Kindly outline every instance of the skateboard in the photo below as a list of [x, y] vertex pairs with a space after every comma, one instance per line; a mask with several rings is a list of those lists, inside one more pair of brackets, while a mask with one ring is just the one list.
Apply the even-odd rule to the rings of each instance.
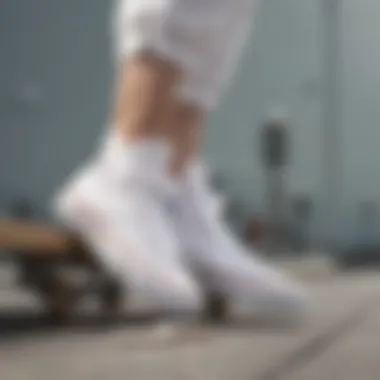
[[[87, 248], [76, 235], [59, 227], [31, 220], [17, 218], [13, 219], [0, 220], [0, 248], [18, 267], [20, 284], [34, 292], [42, 302], [49, 317], [58, 321], [66, 321], [74, 315], [81, 298], [90, 293], [95, 294], [100, 301], [102, 314], [108, 317], [119, 315], [126, 296], [125, 292], [115, 279], [105, 273]], [[86, 284], [74, 278], [73, 273], [79, 269], [86, 271]]]
[[[110, 320], [121, 315], [127, 296], [127, 289], [119, 284], [117, 280], [106, 273], [98, 263], [92, 253], [76, 235], [60, 227], [47, 224], [28, 219], [15, 218], [11, 219], [0, 220], [0, 247], [16, 264], [20, 272], [19, 280], [22, 285], [35, 293], [42, 302], [49, 317], [55, 321], [64, 322], [69, 320], [74, 316], [80, 301], [85, 295], [92, 294], [96, 296], [100, 302], [102, 315]], [[203, 315], [203, 319], [210, 321], [218, 321], [223, 319], [227, 312], [227, 302], [220, 294], [206, 294]], [[85, 270], [89, 279], [86, 283], [76, 281], [73, 275], [74, 270], [79, 268]]]

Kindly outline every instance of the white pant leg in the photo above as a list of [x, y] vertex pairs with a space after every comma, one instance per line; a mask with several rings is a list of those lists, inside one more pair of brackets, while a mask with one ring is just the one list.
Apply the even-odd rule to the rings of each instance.
[[185, 99], [202, 107], [208, 108], [216, 102], [221, 88], [226, 81], [240, 53], [252, 14], [251, 6], [258, 0], [120, 0], [115, 14], [116, 40], [117, 53], [120, 58], [144, 50], [152, 50], [157, 54], [180, 64], [184, 71], [184, 82], [179, 91], [179, 95]]
[[188, 102], [198, 104], [202, 106], [206, 109], [212, 108], [216, 105], [223, 90], [228, 84], [231, 78], [235, 72], [244, 47], [248, 40], [258, 0], [239, 0], [230, 2], [224, 6], [224, 22], [219, 25], [214, 31], [210, 41], [209, 46], [203, 55], [203, 59], [199, 61], [199, 66], [195, 67], [187, 72], [180, 93], [181, 97]]
[[165, 58], [168, 58], [183, 65], [185, 72], [191, 67], [199, 66], [199, 60], [203, 59], [202, 53], [207, 50], [205, 42], [218, 19], [218, 14], [213, 14], [217, 4], [228, 0], [118, 0], [115, 16], [117, 51], [119, 57], [131, 55], [143, 50], [151, 50]]

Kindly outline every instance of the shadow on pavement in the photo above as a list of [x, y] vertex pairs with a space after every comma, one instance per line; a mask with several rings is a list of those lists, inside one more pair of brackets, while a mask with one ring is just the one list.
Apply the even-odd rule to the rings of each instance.
[[[59, 323], [50, 319], [42, 314], [34, 313], [29, 310], [24, 310], [20, 309], [12, 312], [0, 311], [0, 344], [11, 341], [35, 338], [40, 338], [46, 336], [59, 338], [60, 335], [65, 333], [76, 334], [90, 333], [91, 334], [103, 334], [107, 332], [113, 332], [122, 329], [148, 328], [155, 324], [158, 320], [157, 315], [137, 313], [122, 317], [116, 320], [108, 321], [103, 318], [97, 317], [93, 315], [87, 315], [79, 316], [72, 320], [66, 323]], [[202, 329], [206, 328], [210, 333], [215, 332], [232, 332], [240, 330], [249, 330], [256, 333], [275, 334], [283, 333], [285, 334], [293, 331], [296, 326], [292, 323], [288, 323], [283, 321], [270, 321], [266, 319], [256, 319], [230, 319], [219, 321], [200, 321], [198, 326]], [[176, 317], [170, 317], [166, 320], [176, 322]]]
[[205, 322], [204, 324], [211, 329], [218, 330], [229, 331], [250, 330], [256, 334], [263, 333], [268, 334], [272, 333], [277, 335], [280, 333], [286, 334], [290, 332], [294, 332], [294, 330], [302, 327], [304, 325], [299, 321], [294, 321], [274, 320], [254, 318], [237, 318], [218, 322]]
[[122, 327], [133, 328], [140, 327], [151, 324], [156, 320], [155, 316], [144, 314], [132, 314], [118, 319], [111, 322], [99, 317], [89, 316], [85, 315], [79, 316], [68, 322], [62, 323], [52, 320], [48, 317], [41, 314], [34, 313], [29, 310], [16, 310], [18, 311], [6, 312], [7, 311], [0, 312], [0, 343], [15, 339], [29, 338], [34, 336], [53, 335], [58, 335], [65, 332], [76, 333], [74, 332], [82, 333], [86, 332], [93, 333], [103, 333], [110, 330]]

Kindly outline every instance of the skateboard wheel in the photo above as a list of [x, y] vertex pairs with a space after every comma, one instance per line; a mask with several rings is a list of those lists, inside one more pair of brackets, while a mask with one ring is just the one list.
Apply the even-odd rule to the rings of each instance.
[[205, 319], [212, 321], [219, 321], [223, 320], [226, 316], [228, 311], [228, 303], [226, 297], [222, 295], [214, 293], [215, 294], [209, 294], [206, 298], [206, 302], [205, 309], [204, 313]]
[[103, 316], [108, 320], [112, 320], [121, 316], [123, 311], [124, 301], [124, 292], [121, 286], [117, 282], [113, 280], [109, 280], [105, 285], [101, 295], [101, 299]]

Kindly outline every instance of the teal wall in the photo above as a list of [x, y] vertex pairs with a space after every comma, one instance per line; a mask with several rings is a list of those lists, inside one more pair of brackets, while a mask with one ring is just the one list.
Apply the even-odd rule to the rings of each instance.
[[[0, 208], [13, 197], [27, 196], [46, 210], [47, 200], [68, 173], [92, 151], [107, 116], [112, 86], [112, 66], [110, 58], [110, 12], [112, 3], [106, 0], [1, 0], [0, 20]], [[264, 0], [259, 7], [251, 40], [247, 45], [239, 72], [206, 127], [205, 152], [217, 173], [224, 177], [229, 194], [244, 206], [243, 220], [252, 212], [262, 212], [265, 206], [265, 176], [260, 163], [259, 129], [272, 107], [285, 107], [291, 121], [292, 154], [287, 179], [288, 195], [303, 193], [311, 194], [316, 206], [316, 214], [313, 220], [313, 237], [317, 241], [323, 237], [323, 227], [330, 216], [324, 205], [327, 188], [324, 161], [323, 81], [322, 40], [323, 17], [320, 0]], [[339, 174], [341, 188], [336, 206], [338, 233], [345, 242], [353, 236], [357, 228], [355, 210], [357, 202], [364, 199], [379, 200], [380, 170], [377, 161], [380, 129], [376, 126], [380, 116], [379, 55], [378, 44], [380, 3], [375, 0], [343, 0], [341, 31], [341, 107], [339, 117], [340, 157], [342, 164]]]
[[[343, 53], [342, 66], [342, 124], [341, 128], [342, 142], [342, 178], [343, 186], [341, 208], [342, 220], [346, 230], [353, 235], [356, 233], [357, 226], [355, 222], [355, 205], [363, 199], [373, 200], [379, 208], [380, 202], [380, 106], [380, 54], [379, 43], [380, 25], [379, 21], [380, 9], [380, 3], [375, 0], [362, 0], [358, 2], [354, 0], [343, 0], [344, 5], [342, 19], [342, 49]], [[376, 230], [380, 230], [379, 220], [377, 221]], [[345, 231], [341, 231], [343, 237]]]
[[61, 181], [90, 152], [106, 119], [110, 90], [112, 83], [112, 72], [109, 57], [109, 29], [107, 23], [109, 18], [110, 2], [102, 0], [5, 0], [1, 2], [0, 21], [0, 49], [1, 53], [0, 68], [0, 202], [4, 205], [11, 197], [26, 196], [38, 203], [42, 209], [47, 209], [47, 200]]
[[[261, 212], [265, 206], [265, 177], [260, 158], [260, 128], [272, 109], [279, 107], [284, 108], [290, 120], [290, 128], [292, 152], [287, 181], [288, 194], [307, 193], [318, 203], [321, 199], [323, 190], [322, 171], [321, 90], [322, 83], [320, 2], [313, 0], [265, 0], [259, 7], [251, 40], [247, 47], [240, 70], [233, 84], [213, 118], [207, 131], [206, 151], [215, 166], [228, 177], [230, 193], [245, 203], [246, 215], [254, 210]], [[318, 207], [313, 229], [318, 230], [319, 207]]]

